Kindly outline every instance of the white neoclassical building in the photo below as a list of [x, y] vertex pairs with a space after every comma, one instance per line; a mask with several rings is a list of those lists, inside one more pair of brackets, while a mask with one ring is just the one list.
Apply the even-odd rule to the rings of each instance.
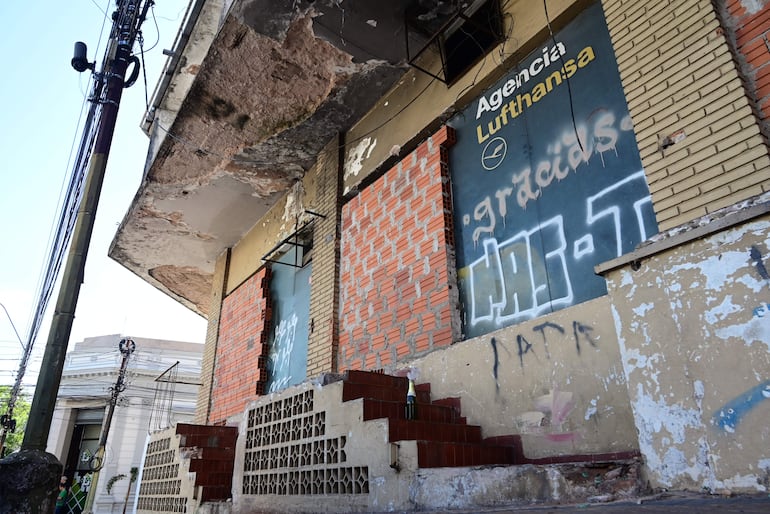
[[88, 338], [76, 344], [67, 355], [49, 437], [47, 450], [57, 456], [64, 465], [64, 474], [86, 490], [90, 482], [89, 460], [97, 448], [112, 392], [118, 378], [123, 355], [119, 349], [121, 339], [132, 339], [136, 345], [128, 360], [124, 381], [125, 389], [118, 398], [106, 442], [106, 452], [93, 505], [95, 513], [122, 512], [128, 497], [128, 512], [133, 512], [134, 490], [128, 495], [128, 478], [114, 480], [120, 475], [130, 476], [132, 467], [140, 468], [148, 434], [180, 422], [191, 422], [194, 416], [203, 348], [203, 344], [125, 336], [117, 334]]

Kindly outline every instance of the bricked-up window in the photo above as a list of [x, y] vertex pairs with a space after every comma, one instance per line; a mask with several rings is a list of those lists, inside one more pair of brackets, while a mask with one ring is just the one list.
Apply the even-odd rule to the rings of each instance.
[[594, 266], [627, 253], [658, 231], [649, 191], [601, 4], [597, 2], [519, 63], [466, 108], [464, 112], [448, 123], [457, 130], [457, 142], [450, 154], [458, 278], [466, 337], [475, 337], [604, 295], [607, 291], [604, 279], [594, 273]]
[[340, 260], [340, 303], [339, 370], [357, 369], [370, 370], [382, 368], [452, 344], [456, 331], [453, 251], [452, 222], [447, 149], [455, 142], [453, 129], [443, 127], [387, 172], [343, 206]]
[[268, 303], [271, 268], [265, 265], [228, 295], [222, 302], [216, 359], [211, 397], [211, 411], [209, 419], [210, 424], [223, 423], [228, 417], [241, 412], [247, 403], [264, 393], [266, 380], [265, 361], [267, 354], [267, 329], [271, 322], [271, 314]]
[[[503, 40], [503, 22], [498, 0], [476, 0], [472, 2], [421, 2], [414, 0], [406, 10], [407, 41], [418, 39], [417, 34], [426, 40], [422, 48], [408, 48], [409, 63], [416, 68], [447, 84], [451, 84], [461, 76]], [[429, 65], [426, 61], [438, 55], [439, 65]]]
[[[310, 280], [313, 262], [308, 262], [309, 255], [305, 251], [305, 246], [293, 246], [273, 262], [270, 290], [272, 317], [271, 329], [268, 337], [267, 392], [274, 392], [302, 382], [306, 377], [307, 364], [308, 330], [310, 303]], [[297, 263], [306, 264], [300, 267]]]

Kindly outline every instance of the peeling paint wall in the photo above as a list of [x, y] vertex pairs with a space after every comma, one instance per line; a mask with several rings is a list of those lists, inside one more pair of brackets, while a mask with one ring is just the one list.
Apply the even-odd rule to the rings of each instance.
[[521, 433], [525, 455], [531, 458], [633, 451], [637, 449], [637, 440], [608, 297], [598, 299], [460, 343], [408, 363], [419, 371], [419, 382], [430, 382], [433, 397], [458, 396], [462, 397], [462, 412], [470, 423], [483, 425], [485, 438]]
[[304, 213], [306, 209], [313, 210], [317, 208], [318, 198], [316, 192], [319, 171], [318, 167], [313, 167], [301, 180], [296, 182], [275, 204], [264, 216], [260, 218], [243, 238], [233, 247], [232, 256], [227, 285], [228, 293], [235, 288], [264, 264], [261, 259], [281, 241], [292, 234], [297, 227], [312, 219], [311, 215]]
[[770, 342], [770, 217], [766, 216], [643, 261], [640, 269], [623, 268], [609, 274], [608, 279], [613, 315], [619, 336], [620, 348], [642, 453], [646, 459], [649, 476], [654, 486], [678, 489], [764, 491], [770, 486]]

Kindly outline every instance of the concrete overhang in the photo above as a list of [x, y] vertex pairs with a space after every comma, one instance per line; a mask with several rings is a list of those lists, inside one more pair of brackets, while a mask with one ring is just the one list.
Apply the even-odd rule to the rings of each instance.
[[111, 245], [109, 255], [137, 275], [200, 314], [207, 315], [215, 261], [224, 250], [236, 244], [267, 211], [312, 166], [321, 150], [338, 132], [344, 132], [360, 119], [406, 71], [405, 9], [418, 5], [428, 13], [446, 2], [415, 0], [320, 1], [266, 0], [193, 0], [142, 127], [151, 136], [144, 180]]

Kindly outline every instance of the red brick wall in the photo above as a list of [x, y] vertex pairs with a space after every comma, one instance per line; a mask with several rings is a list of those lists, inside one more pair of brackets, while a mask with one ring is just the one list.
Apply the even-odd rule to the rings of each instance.
[[263, 267], [223, 300], [212, 393], [212, 405], [209, 419], [212, 424], [222, 423], [227, 417], [242, 411], [247, 403], [263, 393], [266, 380], [267, 339], [271, 312], [269, 308], [269, 268]]
[[766, 0], [725, 0], [730, 19], [728, 23], [735, 32], [735, 43], [738, 51], [745, 60], [744, 72], [754, 89], [755, 96], [763, 120], [770, 120], [770, 3]]
[[457, 326], [455, 281], [451, 199], [446, 150], [454, 141], [453, 129], [444, 127], [342, 208], [340, 301], [339, 370], [356, 369], [376, 369], [451, 344], [458, 331], [452, 327]]

